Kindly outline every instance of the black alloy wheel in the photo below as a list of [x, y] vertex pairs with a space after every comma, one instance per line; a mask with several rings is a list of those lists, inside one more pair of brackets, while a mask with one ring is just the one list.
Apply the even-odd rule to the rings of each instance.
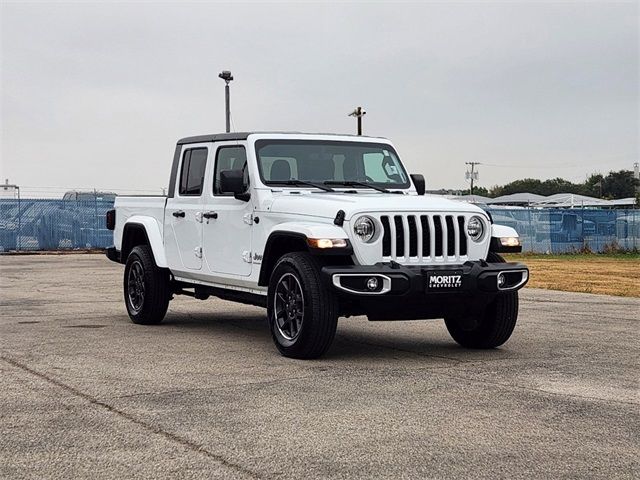
[[280, 333], [286, 340], [293, 341], [297, 338], [301, 331], [304, 318], [304, 296], [301, 285], [296, 277], [291, 273], [285, 273], [279, 280], [276, 286], [274, 297], [274, 311], [276, 327]]
[[136, 314], [140, 312], [144, 304], [145, 295], [144, 274], [144, 269], [141, 262], [139, 260], [135, 260], [131, 265], [129, 270], [127, 283], [129, 303], [133, 314]]

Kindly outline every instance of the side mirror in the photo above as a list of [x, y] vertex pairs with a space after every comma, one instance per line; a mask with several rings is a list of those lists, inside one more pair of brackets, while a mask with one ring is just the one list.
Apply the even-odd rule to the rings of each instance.
[[425, 193], [425, 189], [426, 189], [424, 176], [420, 174], [411, 174], [410, 176], [413, 183], [416, 189], [418, 195], [424, 195]]
[[232, 193], [236, 199], [247, 201], [250, 199], [250, 194], [246, 191], [246, 187], [244, 181], [244, 171], [239, 169], [240, 170], [226, 170], [220, 172], [220, 189], [222, 193]]

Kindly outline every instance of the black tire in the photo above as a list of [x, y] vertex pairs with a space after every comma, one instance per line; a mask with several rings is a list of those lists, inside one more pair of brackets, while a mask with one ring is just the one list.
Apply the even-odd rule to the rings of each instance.
[[[498, 295], [485, 309], [480, 315], [467, 318], [445, 318], [445, 324], [452, 338], [463, 347], [477, 349], [489, 349], [497, 347], [505, 343], [510, 337], [514, 330], [518, 315], [518, 292], [511, 292]], [[504, 263], [505, 261], [500, 255], [490, 252], [486, 261], [492, 263]]]
[[146, 245], [141, 245], [133, 248], [128, 256], [124, 272], [124, 279], [123, 283], [125, 303], [129, 316], [134, 323], [146, 325], [159, 324], [163, 319], [167, 311], [171, 295], [168, 270], [157, 267], [150, 247]]
[[[338, 317], [338, 306], [336, 297], [320, 279], [320, 264], [310, 254], [303, 252], [294, 252], [285, 255], [279, 259], [271, 275], [268, 290], [268, 306], [267, 311], [270, 329], [275, 345], [283, 356], [300, 359], [310, 359], [319, 357], [327, 351], [335, 336]], [[282, 303], [286, 294], [285, 282], [290, 284], [293, 300], [280, 311], [281, 316], [276, 318], [276, 302]], [[294, 320], [290, 319], [287, 324], [287, 308], [291, 305]], [[297, 298], [298, 288], [301, 292], [302, 304]]]

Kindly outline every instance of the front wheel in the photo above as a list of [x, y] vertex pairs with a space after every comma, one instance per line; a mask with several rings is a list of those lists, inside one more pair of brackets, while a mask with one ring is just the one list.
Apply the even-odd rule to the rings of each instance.
[[133, 248], [128, 256], [124, 273], [124, 295], [126, 307], [131, 320], [135, 323], [147, 325], [158, 324], [162, 321], [166, 313], [171, 296], [168, 271], [156, 266], [151, 249], [146, 245], [141, 245]]
[[[445, 318], [445, 324], [452, 338], [463, 347], [479, 349], [490, 349], [500, 346], [509, 339], [516, 325], [518, 313], [518, 292], [511, 292], [498, 295], [482, 312], [462, 318]], [[486, 261], [494, 263], [504, 263], [504, 258], [494, 253], [490, 253]]]
[[310, 254], [301, 252], [293, 252], [282, 257], [278, 262], [270, 278], [268, 293], [268, 318], [272, 337], [276, 346], [282, 355], [293, 358], [306, 359], [316, 358], [325, 353], [332, 343], [336, 331], [338, 315], [337, 301], [334, 295], [321, 281], [319, 264]]

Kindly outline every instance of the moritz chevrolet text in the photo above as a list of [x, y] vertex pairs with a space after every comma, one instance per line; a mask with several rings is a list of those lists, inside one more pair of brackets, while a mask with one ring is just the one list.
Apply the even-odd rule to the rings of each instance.
[[167, 197], [118, 197], [107, 217], [107, 226], [114, 231], [114, 246], [106, 251], [110, 259], [124, 264], [124, 299], [130, 318], [137, 324], [161, 323], [173, 295], [189, 295], [203, 300], [211, 296], [265, 307], [274, 343], [283, 355], [298, 358], [320, 357], [331, 345], [339, 316], [367, 315], [370, 320], [401, 320], [443, 318], [453, 339], [468, 348], [492, 348], [503, 344], [512, 334], [518, 315], [518, 290], [526, 284], [529, 270], [522, 264], [504, 262], [499, 253], [521, 251], [519, 236], [512, 228], [493, 224], [490, 216], [476, 206], [425, 195], [422, 175], [408, 175], [393, 145], [387, 139], [358, 136], [286, 133], [232, 133], [184, 138], [176, 145]]

